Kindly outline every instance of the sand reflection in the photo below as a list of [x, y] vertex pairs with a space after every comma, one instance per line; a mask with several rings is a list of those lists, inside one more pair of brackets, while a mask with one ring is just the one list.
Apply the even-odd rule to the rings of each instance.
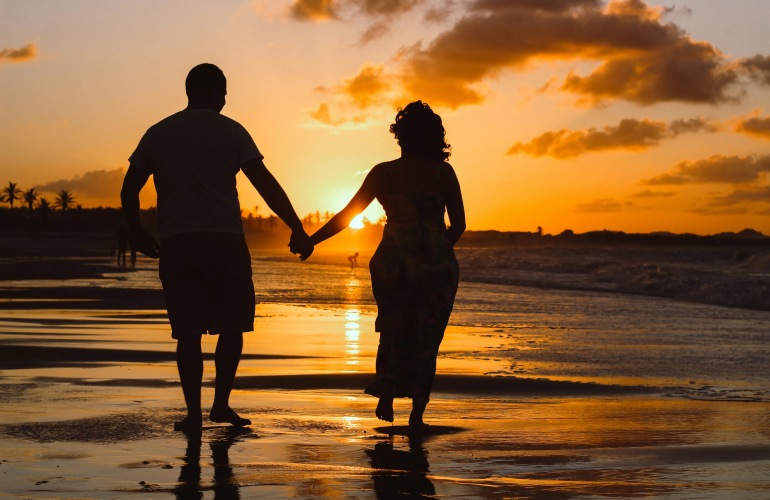
[[213, 490], [215, 499], [240, 499], [240, 486], [229, 458], [229, 451], [233, 444], [241, 441], [252, 432], [246, 428], [227, 427], [222, 429], [223, 432], [209, 442], [213, 469], [213, 479], [211, 485], [206, 485], [202, 479], [201, 454], [202, 440], [200, 434], [191, 433], [186, 435], [187, 441], [187, 446], [180, 471], [177, 486], [173, 489], [177, 499], [202, 498], [201, 492], [207, 490]]
[[414, 437], [408, 437], [408, 449], [404, 449], [394, 444], [393, 438], [376, 443], [373, 449], [367, 449], [366, 452], [370, 459], [372, 470], [373, 488], [377, 499], [388, 499], [403, 496], [418, 498], [426, 498], [436, 496], [436, 490], [434, 485], [428, 477], [429, 467], [426, 450], [421, 439]]

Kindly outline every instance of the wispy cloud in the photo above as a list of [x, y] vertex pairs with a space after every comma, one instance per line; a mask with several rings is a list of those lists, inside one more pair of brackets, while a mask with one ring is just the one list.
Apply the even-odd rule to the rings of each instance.
[[575, 208], [575, 212], [580, 213], [600, 213], [617, 212], [629, 207], [633, 206], [633, 202], [626, 202], [622, 203], [613, 199], [598, 199], [589, 202], [578, 204]]
[[28, 61], [34, 59], [37, 55], [37, 46], [33, 43], [28, 43], [22, 47], [16, 48], [10, 48], [0, 49], [0, 63], [15, 63]]
[[645, 150], [658, 145], [663, 140], [676, 137], [684, 133], [713, 132], [717, 130], [717, 125], [703, 118], [683, 119], [668, 123], [660, 121], [628, 119], [624, 119], [616, 126], [605, 126], [600, 130], [593, 128], [578, 131], [564, 130], [546, 132], [526, 143], [518, 142], [507, 151], [509, 155], [522, 153], [537, 157], [548, 156], [560, 159], [573, 158], [589, 152], [613, 150], [627, 150], [634, 151]]
[[685, 210], [687, 212], [700, 215], [712, 216], [733, 215], [743, 215], [749, 213], [749, 209], [746, 207], [725, 207], [721, 208], [713, 207], [696, 207], [691, 209]]
[[646, 190], [638, 192], [632, 194], [631, 197], [636, 198], [659, 198], [672, 197], [676, 195], [676, 192], [666, 191], [659, 191]]
[[713, 197], [709, 203], [709, 206], [714, 207], [720, 207], [731, 206], [748, 202], [758, 202], [766, 204], [770, 203], [770, 186], [763, 186], [763, 187], [748, 189], [739, 189], [727, 194]]
[[770, 155], [760, 156], [729, 156], [715, 155], [706, 159], [682, 162], [675, 166], [672, 172], [664, 174], [642, 181], [646, 185], [675, 185], [713, 183], [722, 184], [748, 184], [755, 183], [763, 179], [770, 170]]

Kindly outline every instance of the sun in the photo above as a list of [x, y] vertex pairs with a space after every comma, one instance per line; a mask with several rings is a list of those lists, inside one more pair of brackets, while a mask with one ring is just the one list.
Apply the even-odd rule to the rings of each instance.
[[363, 222], [364, 216], [363, 214], [359, 214], [353, 218], [349, 225], [350, 228], [355, 229], [361, 229], [365, 226]]

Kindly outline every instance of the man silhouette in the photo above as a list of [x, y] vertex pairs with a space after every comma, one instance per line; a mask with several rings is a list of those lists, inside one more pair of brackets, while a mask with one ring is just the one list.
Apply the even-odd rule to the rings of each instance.
[[[225, 104], [226, 78], [217, 66], [206, 63], [194, 67], [185, 79], [188, 107], [150, 127], [129, 159], [130, 164], [124, 180], [121, 195], [123, 210], [138, 251], [150, 257], [160, 258], [159, 270], [173, 336], [177, 341], [177, 364], [188, 415], [174, 425], [176, 430], [201, 431], [201, 387], [203, 368], [201, 338], [204, 333], [219, 334], [215, 355], [216, 379], [214, 401], [208, 418], [214, 422], [226, 422], [236, 426], [250, 425], [251, 421], [238, 415], [229, 405], [229, 398], [242, 351], [244, 331], [253, 331], [255, 301], [250, 255], [244, 239], [235, 175], [242, 171], [272, 210], [292, 229], [292, 248], [301, 248], [301, 259], [313, 252], [302, 224], [283, 189], [264, 164], [263, 157], [246, 129], [235, 121], [220, 114]], [[141, 226], [139, 212], [139, 194], [152, 174], [157, 194], [159, 242]]]

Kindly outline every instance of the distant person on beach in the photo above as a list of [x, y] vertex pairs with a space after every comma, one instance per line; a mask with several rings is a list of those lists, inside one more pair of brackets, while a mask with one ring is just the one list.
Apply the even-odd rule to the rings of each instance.
[[357, 252], [347, 258], [350, 264], [352, 270], [358, 267], [358, 263], [357, 259], [359, 255], [359, 253]]
[[[399, 110], [390, 129], [401, 148], [401, 158], [374, 166], [348, 205], [311, 236], [311, 242], [316, 245], [340, 232], [376, 198], [384, 207], [387, 217], [382, 240], [370, 261], [372, 286], [378, 309], [375, 327], [380, 334], [376, 363], [376, 378], [365, 392], [380, 398], [375, 413], [378, 418], [390, 422], [394, 420], [393, 397], [411, 397], [412, 409], [409, 421], [410, 431], [420, 432], [424, 429], [423, 415], [427, 405], [435, 376], [438, 351], [452, 310], [459, 279], [459, 269], [453, 248], [465, 229], [465, 214], [459, 182], [451, 165], [446, 161], [450, 153], [441, 119], [427, 104], [416, 101]], [[446, 227], [444, 217], [445, 208], [449, 218], [450, 228]]]
[[117, 266], [126, 266], [126, 251], [128, 246], [129, 240], [129, 233], [127, 228], [123, 225], [121, 225], [116, 234], [117, 250]]
[[128, 242], [128, 250], [129, 248], [131, 266], [136, 268], [137, 254], [137, 250], [135, 242], [133, 238], [129, 231]]
[[[229, 398], [243, 347], [243, 332], [253, 331], [255, 300], [250, 255], [245, 241], [236, 186], [236, 174], [242, 170], [272, 210], [292, 229], [291, 244], [304, 259], [312, 252], [308, 237], [285, 192], [263, 163], [263, 156], [244, 127], [219, 113], [225, 105], [226, 79], [222, 71], [213, 64], [200, 64], [190, 71], [185, 82], [188, 104], [185, 109], [166, 118], [149, 128], [130, 157], [121, 195], [122, 204], [137, 250], [147, 256], [160, 259], [159, 269], [173, 336], [177, 341], [177, 364], [188, 415], [174, 425], [177, 430], [198, 431], [202, 428], [201, 387], [203, 368], [201, 341], [203, 334], [219, 334], [215, 356], [216, 377], [214, 401], [208, 417], [214, 422], [225, 422], [237, 426], [249, 425], [251, 421], [240, 416], [230, 407]], [[140, 225], [139, 194], [151, 174], [154, 178], [158, 199], [159, 242]]]

